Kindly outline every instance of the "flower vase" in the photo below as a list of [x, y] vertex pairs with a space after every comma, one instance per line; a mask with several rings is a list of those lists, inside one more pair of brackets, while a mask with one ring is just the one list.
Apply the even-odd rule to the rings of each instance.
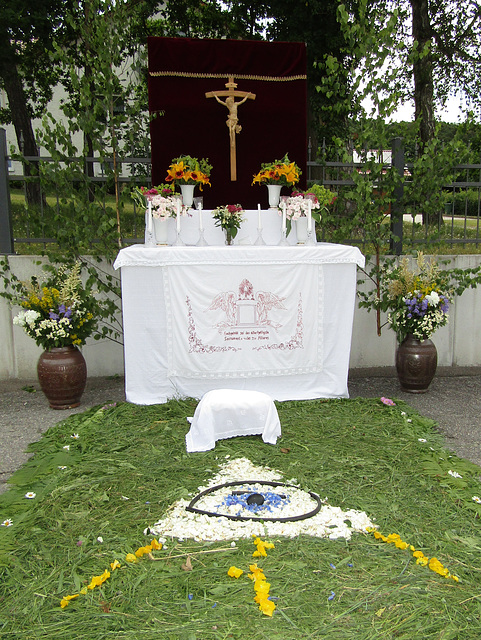
[[425, 393], [428, 389], [431, 382], [435, 374], [437, 366], [437, 350], [431, 339], [421, 340], [416, 339], [413, 335], [409, 334], [398, 346], [396, 353], [396, 368], [400, 384], [402, 390], [411, 393]]
[[37, 371], [40, 385], [52, 409], [67, 409], [79, 406], [81, 397], [85, 389], [87, 377], [87, 369], [85, 360], [78, 348], [73, 345], [69, 345], [64, 347], [52, 348], [43, 352], [38, 360]]
[[180, 185], [182, 196], [182, 201], [184, 206], [189, 208], [192, 207], [193, 203], [195, 185], [190, 185], [186, 184], [184, 185]]
[[308, 235], [307, 226], [307, 217], [302, 216], [304, 217], [296, 218], [296, 224], [297, 244], [305, 244], [307, 240]]
[[155, 238], [156, 245], [166, 246], [168, 243], [169, 218], [159, 218], [153, 217], [153, 226]]
[[224, 228], [225, 236], [225, 244], [229, 246], [234, 244], [234, 239], [232, 235], [232, 229], [228, 228]]
[[279, 204], [282, 185], [278, 185], [268, 184], [267, 186], [268, 192], [268, 196], [269, 208], [277, 208]]

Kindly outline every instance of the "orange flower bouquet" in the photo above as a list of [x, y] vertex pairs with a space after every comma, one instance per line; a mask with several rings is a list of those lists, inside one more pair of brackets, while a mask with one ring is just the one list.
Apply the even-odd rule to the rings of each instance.
[[254, 175], [252, 184], [268, 184], [283, 186], [292, 186], [297, 183], [302, 172], [297, 165], [289, 160], [287, 152], [282, 160], [275, 160], [274, 162], [261, 164], [261, 170], [255, 175]]
[[208, 159], [204, 158], [199, 160], [190, 156], [184, 155], [173, 159], [167, 173], [166, 182], [180, 183], [178, 185], [199, 185], [201, 190], [205, 184], [211, 186], [209, 178], [212, 167], [209, 163]]

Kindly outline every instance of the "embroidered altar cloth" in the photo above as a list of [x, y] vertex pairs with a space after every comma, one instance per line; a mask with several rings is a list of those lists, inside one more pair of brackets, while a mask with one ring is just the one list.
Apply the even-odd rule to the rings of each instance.
[[172, 397], [186, 396], [200, 398], [210, 390], [227, 388], [263, 392], [275, 400], [307, 399], [322, 397], [348, 397], [347, 382], [353, 317], [356, 295], [356, 265], [364, 266], [364, 258], [358, 248], [325, 243], [313, 246], [226, 246], [148, 248], [138, 245], [120, 250], [114, 268], [121, 268], [126, 399], [137, 404], [153, 404], [165, 402]]

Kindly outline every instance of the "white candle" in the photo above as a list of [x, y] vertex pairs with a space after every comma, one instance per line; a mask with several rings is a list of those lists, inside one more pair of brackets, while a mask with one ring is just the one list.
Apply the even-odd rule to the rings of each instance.
[[284, 233], [286, 230], [286, 204], [287, 203], [283, 202], [282, 211], [282, 232]]
[[261, 211], [261, 206], [262, 205], [258, 204], [258, 229], [261, 230], [262, 228]]
[[147, 206], [147, 215], [148, 221], [147, 225], [148, 231], [150, 234], [152, 231], [153, 222], [152, 217], [152, 207], [151, 202], [149, 199]]
[[311, 208], [311, 204], [312, 204], [310, 199], [308, 199], [307, 204], [308, 204], [307, 215], [307, 228], [308, 232], [311, 232], [312, 230], [312, 223]]
[[200, 203], [198, 204], [199, 222], [199, 230], [202, 231], [203, 231], [203, 224], [202, 209]]
[[179, 235], [180, 231], [180, 201], [181, 200], [177, 199], [176, 204], [177, 209], [176, 226], [177, 232]]

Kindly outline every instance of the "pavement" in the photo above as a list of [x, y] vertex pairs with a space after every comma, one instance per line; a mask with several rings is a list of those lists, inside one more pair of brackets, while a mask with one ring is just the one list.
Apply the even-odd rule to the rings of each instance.
[[[401, 391], [394, 367], [385, 367], [373, 369], [352, 369], [349, 376], [349, 393], [351, 398], [362, 397], [368, 398], [385, 396], [394, 399], [404, 400], [421, 414], [432, 419], [437, 423], [439, 431], [444, 435], [446, 447], [456, 453], [459, 457], [467, 459], [481, 466], [481, 367], [439, 367], [427, 394], [414, 394]], [[37, 441], [48, 428], [76, 413], [81, 413], [92, 407], [125, 400], [123, 377], [89, 378], [79, 408], [64, 410], [51, 410], [36, 380], [18, 380], [0, 381], [0, 494], [8, 489], [8, 477], [28, 460], [27, 448], [30, 443]]]

